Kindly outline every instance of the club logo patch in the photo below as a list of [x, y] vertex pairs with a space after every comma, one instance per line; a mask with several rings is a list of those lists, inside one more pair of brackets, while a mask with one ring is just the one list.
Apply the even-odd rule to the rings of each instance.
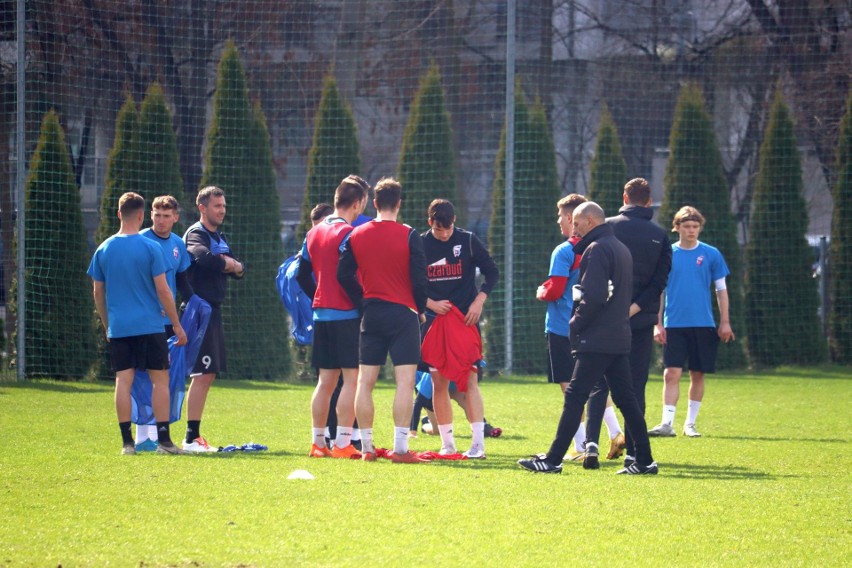
[[697, 257], [696, 262], [697, 266], [701, 266], [702, 265], [704, 260], [704, 256], [703, 255]]
[[454, 246], [453, 247], [453, 254], [456, 258], [460, 257], [461, 253], [462, 245], [456, 245]]
[[175, 246], [173, 249], [173, 257], [176, 259], [180, 258], [179, 257], [179, 251], [178, 247]]

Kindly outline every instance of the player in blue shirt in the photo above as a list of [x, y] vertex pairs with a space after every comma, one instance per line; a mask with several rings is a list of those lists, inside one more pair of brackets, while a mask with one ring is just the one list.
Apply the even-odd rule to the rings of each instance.
[[[547, 337], [549, 365], [548, 370], [548, 382], [559, 384], [563, 395], [571, 378], [574, 366], [569, 337], [569, 322], [573, 309], [572, 288], [578, 281], [580, 256], [574, 254], [573, 248], [579, 238], [573, 236], [572, 219], [573, 209], [587, 201], [583, 195], [571, 194], [560, 199], [557, 203], [557, 220], [562, 236], [567, 239], [555, 248], [551, 256], [548, 280], [540, 285], [535, 296], [538, 300], [548, 302], [545, 320], [545, 332]], [[584, 422], [581, 422], [574, 438], [575, 451], [569, 454], [570, 459], [577, 459], [584, 454], [586, 432]]]
[[125, 193], [119, 200], [120, 231], [102, 243], [95, 252], [87, 272], [93, 279], [95, 305], [110, 344], [110, 363], [116, 374], [115, 404], [123, 445], [122, 454], [131, 455], [136, 453], [130, 429], [132, 407], [131, 391], [136, 369], [148, 370], [153, 385], [152, 402], [156, 419], [159, 442], [158, 453], [183, 453], [169, 438], [169, 366], [168, 351], [162, 318], [165, 311], [178, 339], [176, 344], [184, 345], [187, 339], [179, 321], [172, 294], [165, 277], [166, 267], [161, 249], [150, 240], [138, 234], [143, 222], [145, 205], [143, 197], [134, 193]]
[[[679, 233], [679, 240], [672, 248], [672, 266], [665, 292], [665, 302], [661, 310], [661, 316], [655, 330], [655, 340], [663, 345], [664, 372], [663, 409], [661, 424], [649, 430], [649, 436], [676, 436], [673, 426], [677, 401], [679, 397], [679, 384], [684, 364], [688, 362], [690, 381], [688, 410], [683, 432], [688, 437], [699, 437], [695, 424], [704, 392], [704, 374], [714, 373], [719, 341], [729, 342], [735, 339], [729, 320], [729, 300], [725, 280], [729, 270], [720, 251], [698, 239], [705, 222], [701, 213], [694, 207], [684, 206], [674, 215], [672, 232]], [[714, 287], [720, 315], [718, 329], [714, 320], [710, 295], [710, 286]]]
[[[184, 242], [180, 236], [172, 232], [175, 225], [179, 220], [179, 206], [177, 201], [172, 195], [157, 196], [152, 203], [151, 218], [153, 226], [149, 228], [142, 230], [140, 234], [148, 238], [160, 246], [163, 252], [166, 265], [166, 278], [174, 300], [178, 291], [185, 302], [194, 294], [192, 288], [188, 281], [186, 272], [190, 265], [191, 261]], [[138, 424], [136, 431], [136, 451], [156, 450], [157, 438], [155, 425]], [[168, 316], [163, 315], [163, 322], [167, 338], [174, 335]], [[174, 397], [176, 393], [172, 392], [170, 396]]]

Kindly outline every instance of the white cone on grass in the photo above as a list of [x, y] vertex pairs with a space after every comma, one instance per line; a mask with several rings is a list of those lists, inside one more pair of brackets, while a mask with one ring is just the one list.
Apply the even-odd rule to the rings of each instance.
[[306, 470], [301, 469], [297, 469], [290, 474], [287, 479], [293, 480], [294, 479], [298, 479], [311, 480], [316, 478], [310, 473]]

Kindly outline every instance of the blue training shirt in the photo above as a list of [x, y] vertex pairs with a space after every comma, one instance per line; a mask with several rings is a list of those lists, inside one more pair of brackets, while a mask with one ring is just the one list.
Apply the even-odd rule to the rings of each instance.
[[664, 327], [669, 328], [700, 327], [716, 327], [714, 320], [711, 301], [711, 287], [715, 281], [729, 275], [729, 270], [720, 251], [715, 247], [699, 241], [695, 248], [687, 250], [681, 248], [676, 242], [672, 247], [672, 266], [666, 289], [664, 316]]
[[[181, 237], [171, 232], [167, 238], [163, 238], [156, 234], [151, 227], [143, 230], [140, 234], [150, 239], [161, 247], [164, 255], [164, 260], [166, 264], [166, 278], [173, 297], [176, 298], [176, 274], [184, 272], [188, 269], [191, 263], [191, 259], [187, 250], [186, 245]], [[163, 324], [168, 325], [171, 323], [167, 316], [163, 315]]]
[[560, 298], [552, 302], [547, 302], [547, 311], [545, 321], [545, 333], [552, 333], [567, 337], [569, 336], [569, 321], [571, 317], [573, 305], [572, 294], [572, 287], [579, 281], [579, 268], [572, 270], [575, 259], [573, 244], [567, 240], [555, 248], [551, 256], [549, 276], [567, 277], [568, 281], [565, 290]]
[[159, 300], [153, 278], [167, 271], [161, 248], [148, 238], [138, 234], [128, 235], [116, 234], [104, 241], [95, 252], [87, 272], [96, 281], [105, 282], [108, 323], [108, 338], [118, 338], [164, 332], [162, 307]]

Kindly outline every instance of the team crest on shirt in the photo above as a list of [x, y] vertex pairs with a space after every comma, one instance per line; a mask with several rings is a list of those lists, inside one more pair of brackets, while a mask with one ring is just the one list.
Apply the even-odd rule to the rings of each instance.
[[179, 257], [179, 251], [178, 247], [175, 246], [173, 249], [173, 255], [175, 259], [178, 259]]
[[454, 246], [453, 247], [453, 254], [456, 258], [460, 257], [462, 248], [462, 245], [456, 245]]
[[701, 266], [702, 265], [704, 260], [704, 256], [703, 255], [697, 257], [696, 262], [697, 266]]

